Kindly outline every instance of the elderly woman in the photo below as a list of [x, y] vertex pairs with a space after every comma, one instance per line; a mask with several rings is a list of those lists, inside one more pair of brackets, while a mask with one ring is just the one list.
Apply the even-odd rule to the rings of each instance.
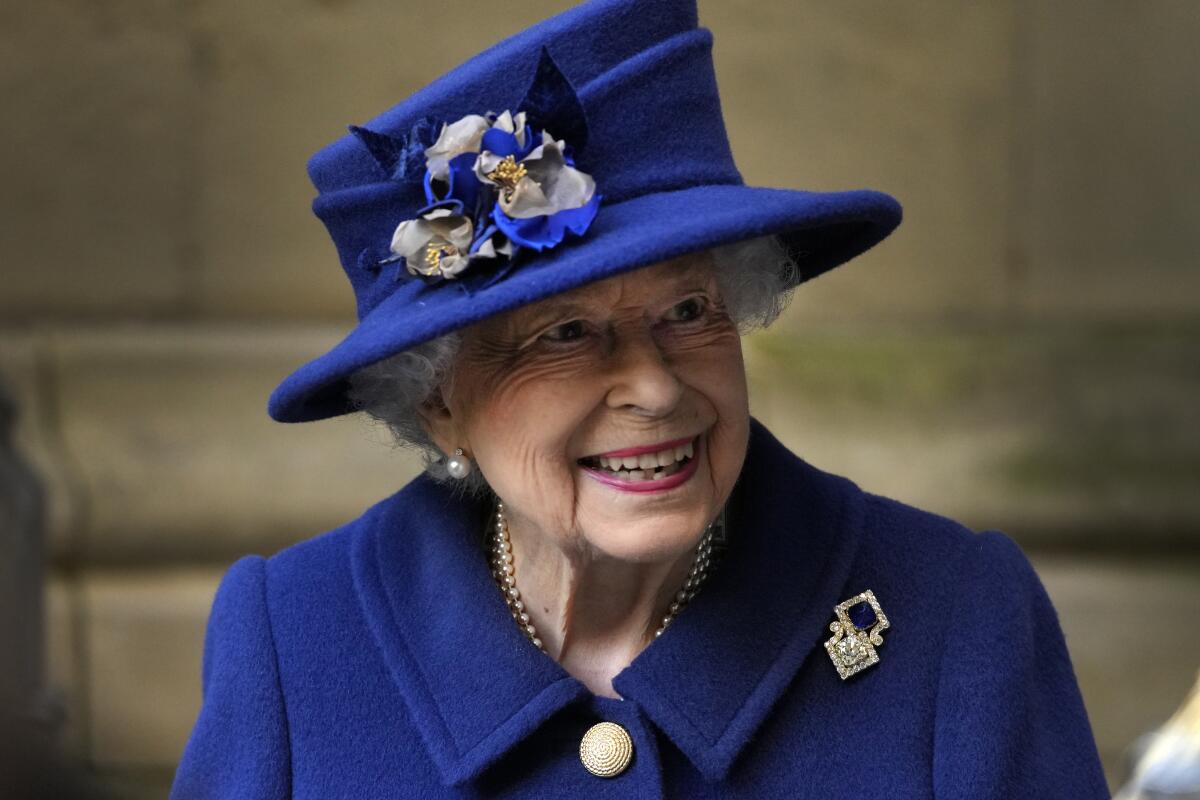
[[358, 299], [360, 323], [338, 346], [283, 381], [269, 409], [281, 421], [307, 421], [364, 409], [426, 455], [428, 472], [345, 526], [266, 559], [247, 557], [231, 568], [217, 594], [206, 639], [203, 707], [175, 781], [177, 798], [569, 797], [1088, 798], [1108, 796], [1055, 613], [1026, 559], [1009, 540], [875, 496], [798, 459], [750, 417], [739, 334], [772, 321], [792, 288], [877, 244], [900, 222], [897, 203], [877, 192], [814, 193], [746, 187], [733, 164], [720, 115], [707, 31], [698, 28], [693, 0], [596, 0], [553, 18], [488, 50], [313, 157], [316, 210], [331, 232]]

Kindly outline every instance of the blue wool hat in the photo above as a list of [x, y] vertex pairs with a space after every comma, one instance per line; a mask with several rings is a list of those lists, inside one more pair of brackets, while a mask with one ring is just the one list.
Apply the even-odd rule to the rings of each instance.
[[711, 56], [712, 34], [699, 27], [695, 0], [593, 0], [532, 27], [488, 49], [312, 157], [308, 171], [319, 193], [313, 210], [327, 226], [356, 296], [359, 323], [338, 345], [288, 376], [270, 396], [269, 415], [284, 423], [316, 420], [354, 411], [345, 394], [353, 371], [481, 319], [617, 274], [685, 254], [764, 235], [776, 235], [799, 268], [795, 283], [811, 279], [869, 249], [898, 226], [902, 209], [892, 197], [875, 191], [817, 192], [747, 187], [735, 166], [725, 130]]

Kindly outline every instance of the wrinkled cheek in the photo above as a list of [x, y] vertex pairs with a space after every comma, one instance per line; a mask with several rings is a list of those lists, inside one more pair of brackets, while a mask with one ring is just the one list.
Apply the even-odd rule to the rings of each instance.
[[712, 388], [709, 397], [717, 413], [717, 423], [711, 435], [708, 461], [714, 494], [723, 502], [735, 483], [746, 454], [749, 432], [749, 411], [746, 378], [739, 348], [720, 361], [720, 368], [712, 371], [708, 375], [719, 374], [721, 378], [710, 384]]
[[725, 394], [725, 405], [729, 408], [730, 412], [738, 415], [743, 426], [748, 424], [748, 390], [746, 373], [739, 340], [733, 345], [732, 350], [725, 362], [725, 378], [721, 382], [722, 389]]
[[564, 465], [562, 455], [553, 447], [541, 448], [512, 434], [514, 429], [501, 427], [497, 430], [508, 430], [510, 435], [492, 440], [494, 449], [481, 465], [489, 482], [498, 495], [521, 514], [547, 533], [567, 529], [573, 514], [575, 492], [573, 477]]
[[531, 512], [543, 516], [543, 527], [555, 531], [563, 531], [569, 527], [573, 516], [576, 492], [573, 475], [560, 456], [549, 455], [535, 459], [530, 465], [524, 477], [526, 481], [526, 491], [532, 504]]

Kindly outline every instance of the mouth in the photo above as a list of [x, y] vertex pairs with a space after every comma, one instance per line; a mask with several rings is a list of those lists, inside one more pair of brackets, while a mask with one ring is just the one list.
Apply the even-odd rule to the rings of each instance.
[[629, 448], [581, 458], [578, 462], [588, 475], [616, 488], [634, 491], [649, 491], [672, 488], [687, 480], [695, 471], [697, 463], [696, 455], [700, 442], [699, 436], [641, 447]]

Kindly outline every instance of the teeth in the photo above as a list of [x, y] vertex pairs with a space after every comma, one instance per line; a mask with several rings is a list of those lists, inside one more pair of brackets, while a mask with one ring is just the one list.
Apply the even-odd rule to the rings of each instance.
[[690, 442], [686, 444], [652, 453], [646, 453], [636, 456], [600, 456], [595, 459], [600, 468], [607, 470], [621, 479], [629, 481], [648, 480], [666, 477], [673, 474], [679, 470], [684, 459], [694, 457], [694, 445]]

